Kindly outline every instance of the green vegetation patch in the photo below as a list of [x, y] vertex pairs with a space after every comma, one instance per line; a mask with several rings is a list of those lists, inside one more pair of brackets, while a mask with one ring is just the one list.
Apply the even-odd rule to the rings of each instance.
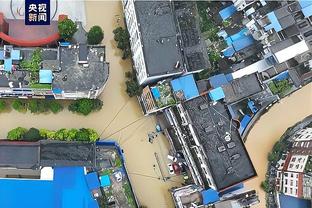
[[124, 184], [123, 183], [123, 188], [127, 199], [128, 201], [129, 206], [135, 208], [136, 206], [136, 205], [132, 191], [129, 183], [128, 182]]
[[291, 90], [292, 86], [292, 84], [288, 82], [290, 81], [288, 80], [283, 80], [277, 81], [279, 80], [273, 80], [268, 83], [268, 85], [273, 94], [277, 95], [277, 94], [281, 96], [282, 97], [286, 95]]
[[142, 92], [142, 89], [138, 82], [134, 72], [129, 71], [125, 73], [125, 76], [127, 79], [125, 83], [126, 85], [126, 91], [130, 98], [131, 97], [136, 96], [140, 96]]
[[98, 111], [102, 109], [103, 103], [100, 99], [90, 99], [84, 98], [82, 99], [76, 100], [71, 103], [68, 107], [68, 110], [74, 112], [78, 113], [79, 114], [85, 115], [85, 116], [91, 113], [91, 112]]
[[117, 48], [121, 49], [123, 53], [122, 55], [122, 59], [126, 59], [130, 57], [131, 55], [130, 42], [129, 40], [130, 36], [127, 30], [121, 27], [117, 27], [114, 31], [113, 29], [114, 37], [114, 39], [117, 43]]

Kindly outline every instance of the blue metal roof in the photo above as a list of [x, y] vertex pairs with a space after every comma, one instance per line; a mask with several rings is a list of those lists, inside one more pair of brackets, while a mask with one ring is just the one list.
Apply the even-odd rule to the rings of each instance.
[[214, 89], [210, 91], [209, 90], [209, 95], [210, 97], [213, 101], [217, 101], [223, 99], [225, 96], [223, 89], [220, 87]]
[[237, 52], [253, 44], [255, 40], [254, 39], [252, 36], [253, 35], [247, 35], [249, 36], [245, 36], [233, 42], [233, 47], [236, 52]]
[[240, 122], [239, 133], [242, 134], [247, 126], [251, 120], [251, 117], [249, 115], [245, 115], [241, 121]]
[[235, 6], [233, 4], [225, 8], [220, 11], [219, 10], [219, 14], [223, 20], [225, 20], [230, 17], [237, 11]]
[[219, 196], [223, 196], [224, 195], [238, 190], [244, 188], [244, 184], [242, 183], [239, 184], [234, 186], [227, 189], [226, 190], [219, 193]]
[[0, 179], [0, 207], [20, 208], [20, 207], [43, 208], [56, 208], [54, 207], [63, 208], [99, 208], [98, 204], [92, 196], [87, 184], [83, 167], [64, 167], [60, 168], [56, 167], [54, 170], [54, 175], [53, 180], [25, 179]]
[[216, 202], [220, 200], [220, 198], [217, 191], [213, 189], [207, 189], [209, 190], [205, 190], [201, 192], [203, 200], [203, 204], [206, 205]]
[[312, 5], [312, 1], [310, 0], [299, 0], [299, 3], [302, 9], [303, 8], [307, 7], [311, 5]]
[[171, 81], [171, 85], [174, 92], [175, 93], [182, 91], [186, 100], [199, 96], [199, 92], [196, 83], [192, 74], [184, 76], [178, 78]]
[[223, 85], [228, 84], [228, 81], [225, 75], [223, 74], [219, 74], [214, 76], [213, 76], [209, 78], [210, 85], [214, 88], [221, 87]]
[[44, 84], [51, 84], [52, 82], [52, 70], [43, 69], [39, 71], [39, 83]]
[[248, 104], [249, 109], [255, 114], [258, 110], [258, 109], [255, 105], [255, 103], [251, 100], [249, 100], [247, 106]]
[[109, 175], [102, 175], [104, 176], [100, 176], [101, 186], [104, 187], [108, 187], [112, 184], [111, 183]]
[[275, 80], [279, 80], [277, 81], [288, 79], [289, 78], [289, 74], [288, 70], [286, 71], [285, 71], [279, 74], [275, 77]]
[[273, 28], [276, 32], [278, 32], [282, 30], [282, 28], [273, 10], [272, 12], [268, 13], [267, 16], [269, 19], [271, 23], [265, 26], [264, 29], [267, 31]]
[[225, 51], [223, 51], [223, 55], [226, 57], [230, 57], [234, 55], [235, 51], [233, 47], [231, 46], [228, 47], [228, 49], [227, 47]]
[[308, 17], [312, 15], [312, 5], [310, 5], [304, 8], [302, 8], [302, 12], [306, 18], [307, 17]]
[[151, 91], [155, 99], [159, 99], [160, 97], [160, 92], [158, 88], [157, 87], [153, 87], [152, 86]]
[[311, 202], [308, 200], [298, 198], [289, 196], [283, 194], [279, 194], [280, 206], [282, 208], [310, 208], [311, 206]]
[[93, 173], [88, 173], [86, 176], [87, 183], [89, 188], [91, 191], [96, 189], [100, 188], [100, 182], [98, 176], [99, 175], [95, 172], [91, 172]]

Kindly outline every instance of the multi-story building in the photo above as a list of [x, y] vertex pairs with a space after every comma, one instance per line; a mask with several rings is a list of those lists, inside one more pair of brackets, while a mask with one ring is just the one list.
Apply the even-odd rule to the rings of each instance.
[[277, 189], [282, 192], [286, 195], [292, 196], [300, 198], [304, 198], [311, 199], [312, 188], [311, 184], [312, 178], [311, 170], [307, 169], [308, 164], [312, 162], [312, 158], [311, 154], [312, 148], [310, 142], [312, 143], [311, 132], [311, 128], [306, 128], [301, 130], [296, 133], [293, 139], [293, 145], [288, 154], [283, 155], [282, 159], [278, 163], [277, 180], [276, 178], [277, 185]]
[[[82, 26], [82, 22], [77, 22], [77, 27], [78, 31], [75, 33], [71, 42], [57, 42], [60, 38], [57, 27], [58, 21], [52, 21], [50, 25], [40, 26], [27, 26], [22, 19], [6, 19], [0, 11], [0, 98], [10, 97], [27, 98], [41, 98], [70, 99], [89, 98], [94, 99], [103, 91], [109, 75], [109, 65], [106, 61], [105, 46], [92, 46], [87, 44], [86, 32]], [[63, 15], [62, 18], [68, 18]]]
[[146, 1], [124, 0], [123, 5], [127, 27], [130, 35], [130, 41], [133, 61], [138, 81], [140, 85], [145, 85], [149, 83], [169, 77], [186, 73], [198, 72], [210, 67], [207, 51], [205, 44], [201, 37], [197, 12], [196, 3], [190, 2], [152, 1]]

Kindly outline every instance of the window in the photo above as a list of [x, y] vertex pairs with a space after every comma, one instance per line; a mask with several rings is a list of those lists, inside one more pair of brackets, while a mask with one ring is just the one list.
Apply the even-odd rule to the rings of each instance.
[[285, 185], [287, 185], [288, 181], [289, 180], [285, 180]]
[[292, 172], [290, 177], [294, 177]]
[[293, 186], [293, 180], [290, 180], [290, 186]]
[[284, 192], [287, 193], [287, 187], [285, 187]]
[[291, 162], [295, 162], [296, 158], [297, 157], [293, 157], [291, 160]]
[[290, 193], [292, 193], [293, 192], [293, 188], [290, 188]]
[[288, 177], [288, 173], [284, 173], [284, 176], [287, 177]]

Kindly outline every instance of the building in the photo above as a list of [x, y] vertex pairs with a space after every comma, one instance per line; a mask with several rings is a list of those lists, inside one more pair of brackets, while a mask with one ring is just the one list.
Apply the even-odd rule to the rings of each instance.
[[294, 136], [294, 138], [292, 138], [293, 144], [288, 154], [283, 155], [282, 159], [278, 162], [277, 181], [277, 189], [286, 195], [300, 198], [311, 199], [312, 187], [311, 185], [312, 181], [312, 172], [311, 168], [312, 158], [312, 153], [311, 155], [312, 148], [310, 144], [312, 141], [311, 132], [311, 128], [305, 128], [298, 131]]
[[[104, 89], [109, 75], [109, 63], [106, 62], [105, 46], [95, 46], [87, 45], [86, 31], [84, 29], [81, 22], [77, 22], [78, 31], [74, 34], [72, 42], [58, 42], [59, 36], [57, 27], [58, 21], [52, 21], [50, 25], [40, 26], [25, 26], [23, 19], [5, 19], [2, 13], [0, 13], [0, 72], [0, 98], [28, 98], [71, 99], [88, 98], [93, 99], [97, 98]], [[64, 14], [58, 18], [60, 19], [68, 18]]]
[[179, 144], [172, 148], [183, 153], [193, 179], [194, 183], [205, 188], [212, 188], [218, 191], [221, 191], [238, 184], [257, 175], [234, 123], [232, 122], [225, 106], [219, 102], [213, 105], [207, 96], [201, 96], [165, 110], [165, 114], [171, 126], [177, 136], [172, 138], [171, 144]]
[[126, 0], [122, 2], [125, 15], [126, 23], [130, 36], [130, 40], [133, 62], [139, 84], [144, 85], [166, 78], [185, 73], [190, 73], [202, 71], [204, 69], [209, 68], [210, 64], [208, 60], [207, 50], [204, 43], [201, 39], [201, 35], [199, 29], [199, 24], [196, 6], [193, 2], [184, 3], [167, 1], [144, 1]]

